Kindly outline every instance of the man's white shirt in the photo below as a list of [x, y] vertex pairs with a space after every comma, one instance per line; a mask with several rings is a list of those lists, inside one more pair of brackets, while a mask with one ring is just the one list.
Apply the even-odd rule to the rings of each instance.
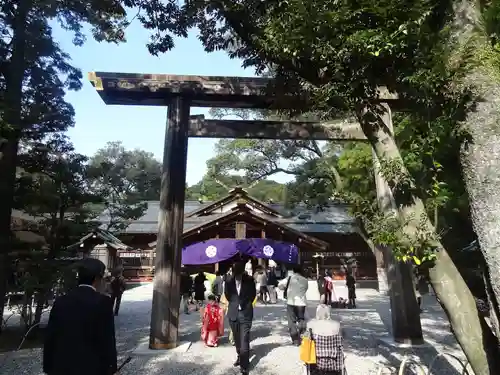
[[[238, 296], [240, 295], [240, 294], [242, 279], [239, 279], [235, 278], [235, 280], [236, 288]], [[241, 305], [239, 305], [239, 310], [242, 310]]]
[[[286, 301], [288, 305], [299, 306], [306, 306], [307, 304], [306, 293], [308, 289], [308, 279], [298, 274], [290, 274], [290, 281], [287, 292], [287, 297]], [[279, 289], [284, 291], [288, 282], [288, 277], [279, 282], [278, 287]]]

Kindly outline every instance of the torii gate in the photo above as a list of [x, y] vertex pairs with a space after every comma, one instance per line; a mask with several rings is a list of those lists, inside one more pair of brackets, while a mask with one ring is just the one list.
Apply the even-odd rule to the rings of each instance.
[[[178, 345], [178, 333], [180, 296], [179, 292], [186, 174], [188, 137], [229, 138], [287, 139], [367, 141], [357, 122], [336, 121], [323, 123], [313, 122], [234, 120], [207, 120], [202, 116], [190, 116], [190, 107], [257, 108], [281, 107], [277, 97], [266, 92], [272, 81], [266, 78], [167, 75], [163, 74], [145, 74], [90, 72], [89, 79], [105, 103], [109, 105], [133, 105], [168, 106], [168, 112], [164, 149], [160, 204], [159, 229], [157, 241], [149, 349], [172, 349]], [[386, 124], [392, 131], [392, 121], [389, 108], [399, 102], [396, 96], [381, 88], [375, 101], [387, 103]], [[376, 175], [377, 196], [380, 202], [390, 200], [391, 192], [381, 174]], [[399, 309], [393, 305], [393, 333], [397, 341], [397, 328], [394, 323], [399, 322], [402, 331], [412, 332], [415, 327], [408, 323], [405, 314], [395, 319]], [[381, 291], [388, 290], [381, 257], [377, 256], [377, 270]], [[405, 281], [397, 267], [387, 267], [395, 284]], [[403, 295], [396, 294], [391, 302], [404, 307]], [[378, 162], [374, 157], [376, 172]]]

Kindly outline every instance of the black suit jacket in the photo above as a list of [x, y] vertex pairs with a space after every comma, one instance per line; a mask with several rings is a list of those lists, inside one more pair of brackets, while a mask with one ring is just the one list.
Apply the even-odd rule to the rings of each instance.
[[226, 298], [228, 302], [228, 308], [227, 315], [228, 319], [234, 321], [238, 319], [239, 308], [241, 305], [241, 312], [246, 319], [251, 320], [253, 319], [253, 302], [256, 296], [256, 285], [254, 279], [245, 273], [242, 278], [240, 293], [238, 293], [234, 276], [232, 276], [226, 280], [224, 290]]
[[117, 371], [117, 358], [114, 321], [111, 298], [101, 294], [86, 286], [79, 286], [65, 295], [58, 298], [52, 308], [45, 334], [45, 341], [43, 353], [43, 371], [50, 375], [111, 375]]

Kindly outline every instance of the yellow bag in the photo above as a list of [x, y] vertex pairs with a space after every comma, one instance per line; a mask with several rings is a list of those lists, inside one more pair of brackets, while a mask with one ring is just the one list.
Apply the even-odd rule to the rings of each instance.
[[257, 302], [257, 298], [256, 296], [253, 302], [252, 301], [252, 305], [254, 308]]
[[316, 364], [316, 352], [315, 343], [313, 339], [312, 331], [310, 328], [309, 333], [309, 337], [305, 336], [302, 339], [302, 341], [300, 347], [300, 360], [306, 364]]

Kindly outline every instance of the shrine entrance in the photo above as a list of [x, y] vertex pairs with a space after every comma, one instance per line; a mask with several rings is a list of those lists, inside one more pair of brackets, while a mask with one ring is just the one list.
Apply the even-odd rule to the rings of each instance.
[[[269, 93], [272, 81], [265, 78], [192, 76], [91, 72], [89, 79], [105, 103], [109, 105], [133, 105], [168, 106], [166, 133], [164, 144], [163, 171], [161, 188], [159, 226], [156, 250], [155, 270], [149, 348], [154, 349], [170, 349], [178, 346], [178, 334], [180, 297], [179, 293], [183, 228], [188, 137], [278, 139], [296, 139], [338, 141], [344, 140], [367, 141], [357, 122], [334, 121], [325, 123], [289, 121], [219, 120], [208, 120], [201, 116], [190, 116], [190, 107], [248, 108], [263, 109], [280, 107], [277, 96]], [[382, 88], [374, 101], [385, 103], [388, 110], [387, 127], [392, 129], [389, 107], [399, 100]], [[385, 200], [390, 192], [380, 175], [377, 179], [377, 191], [379, 199]], [[384, 269], [380, 254], [376, 254], [378, 271]], [[397, 274], [392, 280], [404, 282]], [[389, 272], [399, 267], [387, 267]]]

